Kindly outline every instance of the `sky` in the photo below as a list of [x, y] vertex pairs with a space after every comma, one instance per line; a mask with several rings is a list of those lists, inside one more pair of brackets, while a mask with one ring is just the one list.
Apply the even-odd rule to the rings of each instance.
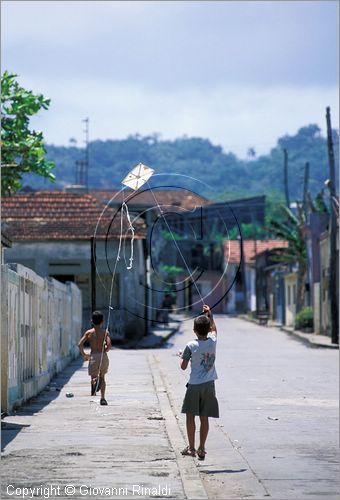
[[246, 157], [249, 148], [255, 148], [257, 154], [267, 154], [281, 136], [295, 134], [301, 126], [317, 123], [325, 136], [325, 107], [331, 106], [333, 128], [339, 128], [339, 23], [338, 2], [324, 0], [282, 1], [56, 1], [2, 0], [1, 5], [1, 43], [2, 69], [17, 73], [20, 84], [51, 99], [50, 110], [41, 112], [32, 122], [32, 126], [43, 131], [47, 144], [68, 145], [70, 138], [75, 138], [82, 147], [85, 133], [83, 119], [88, 117], [90, 140], [122, 139], [138, 133], [144, 136], [158, 133], [162, 139], [173, 139], [184, 136], [205, 138], [242, 158]]

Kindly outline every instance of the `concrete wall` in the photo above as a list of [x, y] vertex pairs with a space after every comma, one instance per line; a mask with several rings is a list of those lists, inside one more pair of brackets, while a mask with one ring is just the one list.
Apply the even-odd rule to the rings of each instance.
[[80, 291], [74, 283], [63, 284], [53, 279], [43, 279], [30, 269], [18, 264], [2, 265], [1, 283], [1, 411], [9, 411], [40, 392], [55, 374], [59, 372], [74, 358], [78, 355], [77, 345], [81, 331], [82, 304]]
[[[91, 241], [38, 241], [14, 242], [12, 248], [5, 250], [5, 259], [6, 263], [17, 262], [26, 266], [33, 270], [42, 277], [55, 276], [74, 276], [74, 283], [81, 289], [83, 307], [82, 330], [90, 329], [91, 307]], [[143, 336], [146, 332], [146, 323], [144, 319], [146, 308], [145, 302], [146, 296], [146, 271], [142, 239], [134, 241], [134, 261], [132, 270], [126, 270], [130, 253], [130, 239], [123, 243], [121, 258], [117, 266], [113, 291], [112, 302], [114, 309], [110, 317], [110, 334], [113, 339], [120, 339]], [[112, 274], [118, 249], [118, 240], [110, 240], [106, 247], [104, 241], [98, 240], [96, 247], [96, 264], [97, 268], [96, 281], [96, 308], [102, 311], [107, 319]]]

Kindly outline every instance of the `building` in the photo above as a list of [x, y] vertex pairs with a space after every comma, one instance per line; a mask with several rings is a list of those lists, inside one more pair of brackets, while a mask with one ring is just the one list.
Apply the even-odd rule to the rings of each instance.
[[110, 315], [110, 335], [121, 338], [143, 335], [146, 331], [145, 316], [145, 283], [146, 277], [145, 258], [145, 239], [146, 235], [144, 222], [140, 220], [134, 221], [135, 232], [133, 269], [127, 270], [131, 248], [131, 234], [124, 218], [121, 256], [112, 283], [112, 276], [116, 258], [118, 253], [120, 233], [120, 214], [115, 214], [111, 208], [104, 210], [103, 204], [90, 194], [84, 194], [55, 191], [36, 191], [38, 192], [19, 193], [2, 199], [2, 217], [8, 226], [8, 231], [13, 242], [11, 248], [6, 248], [4, 261], [22, 264], [43, 277], [52, 277], [61, 282], [73, 282], [82, 290], [83, 312], [83, 329], [89, 328], [91, 311], [94, 307], [103, 311], [106, 316], [109, 309], [109, 298], [112, 287], [112, 296], [111, 305], [113, 309]]
[[[227, 271], [226, 279], [228, 288], [234, 283], [226, 297], [225, 312], [234, 314], [249, 311], [255, 313], [261, 311], [272, 311], [272, 316], [282, 314], [276, 311], [276, 306], [281, 311], [281, 299], [282, 293], [274, 292], [273, 284], [281, 266], [270, 258], [277, 248], [288, 247], [288, 242], [284, 240], [231, 240], [224, 242], [224, 264]], [[282, 291], [282, 282], [279, 287]], [[241, 260], [241, 252], [243, 256]]]

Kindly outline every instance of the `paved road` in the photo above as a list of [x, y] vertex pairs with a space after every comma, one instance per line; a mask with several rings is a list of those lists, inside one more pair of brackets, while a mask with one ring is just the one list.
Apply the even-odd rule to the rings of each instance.
[[[184, 418], [180, 411], [187, 375], [179, 369], [176, 353], [192, 335], [192, 322], [184, 322], [180, 333], [173, 337], [169, 348], [125, 351], [116, 349], [110, 352], [110, 369], [108, 377], [108, 407], [98, 406], [98, 398], [89, 397], [89, 381], [85, 365], [79, 359], [66, 369], [47, 390], [2, 423], [2, 498], [22, 498], [26, 488], [35, 488], [35, 498], [44, 498], [42, 488], [60, 487], [58, 491], [48, 489], [43, 492], [55, 498], [183, 498], [202, 499], [267, 498], [280, 499], [337, 498], [338, 388], [337, 372], [338, 351], [308, 347], [276, 329], [260, 327], [242, 320], [217, 317], [219, 331], [217, 368], [220, 377], [217, 388], [222, 418], [212, 421], [207, 446], [208, 453], [204, 464], [179, 454], [185, 443]], [[74, 485], [76, 494], [66, 496], [65, 485]], [[66, 393], [72, 391], [74, 398], [67, 398]], [[133, 493], [133, 485], [142, 488]]]
[[[211, 429], [207, 445], [208, 452], [205, 463], [198, 466], [210, 498], [243, 498], [306, 499], [311, 497], [333, 499], [338, 498], [338, 351], [322, 348], [309, 347], [276, 328], [263, 327], [241, 320], [221, 316], [216, 318], [218, 329], [218, 353], [217, 366], [219, 378], [216, 384], [220, 407], [221, 419], [211, 419]], [[172, 339], [172, 346], [168, 349], [155, 353], [180, 425], [184, 430], [184, 416], [180, 414], [180, 407], [185, 389], [187, 374], [178, 369], [178, 358], [174, 355], [192, 336], [192, 322], [183, 322], [181, 334]]]

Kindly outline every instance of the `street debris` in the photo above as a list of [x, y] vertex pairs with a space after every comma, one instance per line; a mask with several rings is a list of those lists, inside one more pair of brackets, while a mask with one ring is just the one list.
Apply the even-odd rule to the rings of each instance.
[[272, 417], [268, 416], [267, 418], [270, 420], [276, 421], [280, 420], [276, 417]]
[[73, 398], [74, 396], [75, 395], [71, 392], [67, 392], [69, 393], [66, 393], [66, 397], [69, 398]]

